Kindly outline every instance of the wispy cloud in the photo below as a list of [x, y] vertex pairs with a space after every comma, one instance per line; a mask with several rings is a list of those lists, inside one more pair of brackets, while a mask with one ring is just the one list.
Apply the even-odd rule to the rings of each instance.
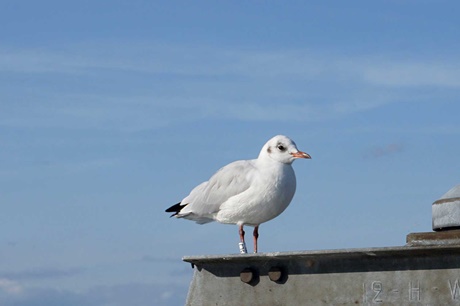
[[140, 260], [140, 261], [150, 263], [177, 263], [180, 258], [166, 257], [150, 255], [144, 255]]
[[82, 268], [63, 269], [49, 268], [39, 268], [37, 269], [20, 271], [8, 272], [0, 272], [0, 277], [14, 281], [19, 281], [38, 280], [60, 278], [67, 277], [71, 277], [83, 272], [85, 270]]
[[[9, 167], [5, 170], [0, 170], [0, 179], [10, 180], [13, 179], [20, 179], [25, 176], [29, 178], [38, 177], [42, 178], [49, 175], [53, 176], [70, 175], [75, 175], [93, 172], [99, 170], [103, 171], [112, 168], [114, 168], [122, 164], [121, 159], [111, 158], [102, 158], [87, 160], [71, 160], [64, 157], [60, 157], [50, 161], [43, 161], [24, 163], [19, 163]], [[10, 244], [13, 248], [14, 243]]]
[[236, 80], [247, 80], [248, 78], [277, 79], [292, 77], [303, 80], [330, 80], [331, 78], [345, 82], [351, 79], [377, 85], [394, 86], [423, 86], [427, 85], [453, 87], [460, 87], [460, 69], [457, 58], [435, 59], [429, 58], [409, 59], [405, 58], [385, 57], [378, 54], [344, 56], [312, 49], [306, 50], [254, 50], [224, 49], [202, 46], [162, 45], [135, 43], [121, 45], [109, 43], [105, 44], [82, 44], [60, 49], [19, 49], [0, 47], [0, 72], [32, 73], [43, 74], [49, 73], [93, 75], [97, 73], [137, 72], [154, 75], [181, 77], [193, 77], [192, 82], [206, 80], [207, 77], [220, 81], [219, 77], [226, 77]]
[[404, 87], [414, 87], [427, 86], [451, 88], [460, 88], [460, 66], [457, 61], [424, 61], [422, 60], [417, 62], [412, 60], [390, 60], [386, 59], [382, 63], [374, 62], [370, 65], [361, 67], [361, 74], [366, 82], [373, 84], [399, 88]]
[[404, 149], [404, 145], [401, 143], [391, 143], [386, 145], [380, 146], [376, 146], [368, 150], [368, 152], [363, 156], [366, 158], [380, 158], [385, 156], [394, 154], [402, 152]]
[[110, 286], [101, 286], [93, 287], [86, 291], [82, 292], [76, 292], [68, 290], [61, 290], [50, 288], [28, 288], [22, 287], [16, 282], [4, 279], [0, 279], [0, 305], [5, 306], [21, 305], [22, 306], [33, 306], [37, 305], [58, 306], [64, 305], [69, 306], [79, 306], [83, 305], [87, 306], [106, 305], [120, 306], [133, 305], [143, 306], [152, 305], [167, 306], [180, 305], [184, 304], [186, 296], [187, 288], [183, 285], [169, 284], [159, 285], [151, 284], [133, 283]]
[[[410, 88], [428, 86], [458, 90], [460, 86], [460, 70], [455, 59], [439, 61], [428, 59], [406, 61], [401, 59], [384, 58], [374, 55], [349, 57], [312, 50], [226, 50], [208, 47], [136, 44], [125, 45], [78, 45], [71, 49], [51, 50], [16, 50], [0, 48], [0, 74], [27, 74], [35, 82], [18, 96], [11, 94], [5, 89], [2, 100], [7, 101], [0, 115], [0, 126], [92, 128], [105, 129], [140, 130], [167, 126], [176, 122], [195, 121], [207, 118], [224, 118], [255, 121], [320, 121], [370, 110], [392, 103], [412, 102], [417, 100]], [[66, 75], [78, 75], [69, 79]], [[106, 84], [98, 87], [93, 84]]]
[[23, 292], [23, 288], [18, 282], [7, 278], [1, 277], [0, 278], [0, 292], [2, 292], [13, 295], [18, 295], [22, 293]]

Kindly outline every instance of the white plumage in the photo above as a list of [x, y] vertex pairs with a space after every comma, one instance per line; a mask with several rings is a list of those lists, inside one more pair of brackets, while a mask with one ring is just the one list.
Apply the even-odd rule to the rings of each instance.
[[254, 252], [257, 253], [258, 226], [276, 217], [284, 211], [290, 203], [296, 190], [296, 179], [294, 171], [291, 165], [296, 158], [312, 158], [306, 153], [298, 150], [294, 141], [284, 135], [278, 135], [269, 140], [263, 147], [257, 159], [235, 161], [223, 167], [209, 179], [196, 187], [180, 202], [168, 208], [165, 212], [175, 212], [172, 216], [196, 221], [197, 223], [202, 224], [214, 221], [229, 224], [238, 224], [240, 233], [240, 251], [246, 253], [243, 225], [254, 226]]

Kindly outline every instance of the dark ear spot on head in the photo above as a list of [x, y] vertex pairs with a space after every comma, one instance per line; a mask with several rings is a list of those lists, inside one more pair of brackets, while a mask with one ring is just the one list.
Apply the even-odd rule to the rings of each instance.
[[268, 153], [271, 153], [271, 147], [268, 147], [267, 150]]

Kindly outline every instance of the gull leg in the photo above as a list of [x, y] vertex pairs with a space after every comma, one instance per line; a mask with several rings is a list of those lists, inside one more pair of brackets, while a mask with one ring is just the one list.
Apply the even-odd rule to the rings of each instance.
[[244, 238], [245, 233], [243, 229], [244, 224], [240, 224], [242, 225], [239, 225], [239, 234], [240, 238], [239, 249], [241, 254], [246, 254], [247, 252], [246, 246]]
[[254, 243], [254, 253], [257, 253], [258, 251], [258, 239], [259, 235], [258, 230], [258, 226], [255, 226], [253, 233]]

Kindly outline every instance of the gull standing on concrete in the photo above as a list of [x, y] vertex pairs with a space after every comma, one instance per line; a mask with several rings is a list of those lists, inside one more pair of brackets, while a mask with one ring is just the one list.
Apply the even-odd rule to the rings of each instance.
[[208, 180], [195, 187], [182, 201], [165, 210], [174, 214], [170, 217], [183, 218], [195, 221], [199, 224], [215, 221], [226, 224], [237, 224], [239, 228], [240, 241], [239, 245], [240, 253], [247, 253], [244, 237], [244, 225], [253, 226], [254, 253], [257, 253], [258, 226], [276, 217], [284, 211], [290, 203], [296, 190], [296, 179], [294, 171], [291, 165], [294, 160], [298, 158], [311, 159], [310, 155], [298, 150], [294, 141], [284, 135], [278, 135], [269, 140], [263, 147], [257, 159], [235, 161], [223, 167]]

